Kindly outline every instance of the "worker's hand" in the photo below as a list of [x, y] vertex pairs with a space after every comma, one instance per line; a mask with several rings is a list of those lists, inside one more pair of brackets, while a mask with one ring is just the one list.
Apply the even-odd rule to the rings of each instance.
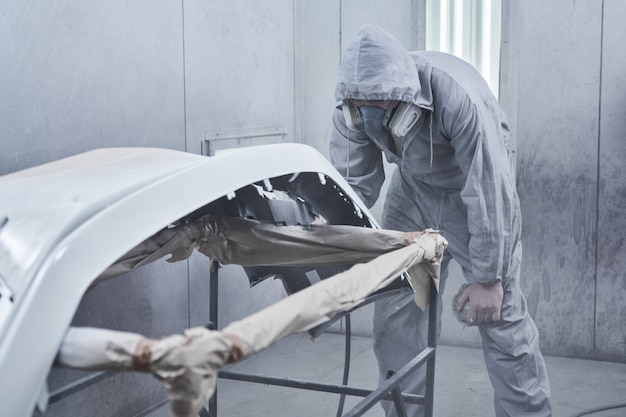
[[500, 320], [504, 293], [501, 280], [493, 284], [487, 284], [475, 283], [468, 285], [458, 298], [456, 304], [456, 308], [459, 313], [468, 302], [467, 317], [467, 323], [470, 325], [477, 325], [490, 323]]

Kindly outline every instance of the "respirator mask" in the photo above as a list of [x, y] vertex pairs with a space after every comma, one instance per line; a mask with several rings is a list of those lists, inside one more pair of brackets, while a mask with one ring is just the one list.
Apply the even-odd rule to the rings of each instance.
[[387, 110], [374, 106], [363, 106], [357, 107], [352, 100], [345, 100], [342, 106], [342, 109], [347, 127], [350, 131], [365, 133], [369, 136], [381, 135], [380, 126], [390, 133], [395, 141], [402, 140], [415, 125], [421, 116], [422, 112], [421, 108], [412, 103], [402, 102], [395, 106], [390, 105]]

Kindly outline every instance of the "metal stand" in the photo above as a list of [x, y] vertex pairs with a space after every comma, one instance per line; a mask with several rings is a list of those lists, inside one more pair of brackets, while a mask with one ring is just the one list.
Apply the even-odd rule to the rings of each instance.
[[[374, 391], [347, 386], [347, 376], [349, 371], [350, 351], [350, 335], [349, 318], [346, 322], [346, 343], [343, 385], [324, 384], [308, 381], [258, 375], [238, 372], [224, 371], [219, 371], [218, 378], [294, 388], [323, 392], [341, 394], [337, 416], [341, 416], [344, 396], [349, 395], [364, 398], [342, 417], [360, 417], [377, 403], [382, 400], [389, 400], [393, 401], [399, 417], [407, 417], [405, 403], [418, 404], [424, 405], [425, 417], [432, 417], [433, 412], [435, 366], [435, 356], [437, 336], [437, 290], [431, 285], [429, 306], [428, 337], [427, 347], [419, 354], [396, 373], [392, 375]], [[422, 365], [426, 365], [426, 389], [424, 395], [419, 395], [402, 393], [399, 385]], [[210, 300], [209, 317], [211, 324], [217, 326], [218, 320], [218, 269], [215, 264], [210, 274]], [[209, 403], [209, 410], [204, 409], [198, 414], [202, 417], [217, 417], [217, 385], [215, 392]]]
[[[377, 403], [382, 400], [390, 400], [394, 402], [399, 417], [407, 417], [405, 403], [422, 404], [425, 410], [425, 417], [432, 417], [433, 411], [435, 364], [435, 353], [437, 334], [437, 305], [438, 299], [436, 289], [431, 285], [429, 309], [428, 336], [428, 346], [418, 355], [397, 372], [391, 376], [375, 390], [370, 390], [347, 386], [350, 360], [350, 345], [351, 327], [348, 314], [346, 318], [346, 328], [343, 385], [325, 384], [315, 382], [226, 371], [219, 372], [218, 378], [294, 388], [315, 391], [340, 394], [340, 399], [337, 416], [350, 417], [357, 417], [361, 416]], [[67, 385], [50, 394], [49, 403], [50, 405], [103, 380], [116, 372], [98, 372]], [[412, 373], [425, 364], [427, 368], [426, 377], [426, 389], [424, 395], [405, 394], [400, 391], [399, 385]], [[209, 295], [210, 302], [209, 315], [211, 327], [217, 328], [218, 318], [218, 269], [216, 265], [210, 274]], [[205, 407], [199, 413], [199, 417], [217, 417], [217, 386], [215, 392], [209, 403], [208, 411]], [[345, 414], [342, 414], [345, 394], [363, 398], [359, 403]]]

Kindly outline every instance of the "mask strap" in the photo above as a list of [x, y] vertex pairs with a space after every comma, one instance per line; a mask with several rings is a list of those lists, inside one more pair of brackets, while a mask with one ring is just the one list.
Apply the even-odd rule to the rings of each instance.
[[391, 121], [397, 107], [398, 106], [389, 105], [389, 106], [386, 110], [382, 120], [382, 124], [387, 128], [389, 127], [390, 120]]

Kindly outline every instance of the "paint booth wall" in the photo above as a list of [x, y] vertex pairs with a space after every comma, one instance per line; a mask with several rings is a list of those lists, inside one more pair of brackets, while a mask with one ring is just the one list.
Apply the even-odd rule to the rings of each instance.
[[626, 248], [624, 244], [626, 229], [626, 173], [624, 162], [626, 153], [626, 51], [622, 42], [626, 34], [626, 3], [619, 0], [587, 1], [532, 1], [506, 2], [505, 21], [508, 31], [503, 40], [502, 101], [510, 117], [517, 148], [518, 189], [522, 203], [524, 255], [524, 290], [528, 300], [529, 310], [537, 322], [544, 351], [556, 355], [626, 361]]

